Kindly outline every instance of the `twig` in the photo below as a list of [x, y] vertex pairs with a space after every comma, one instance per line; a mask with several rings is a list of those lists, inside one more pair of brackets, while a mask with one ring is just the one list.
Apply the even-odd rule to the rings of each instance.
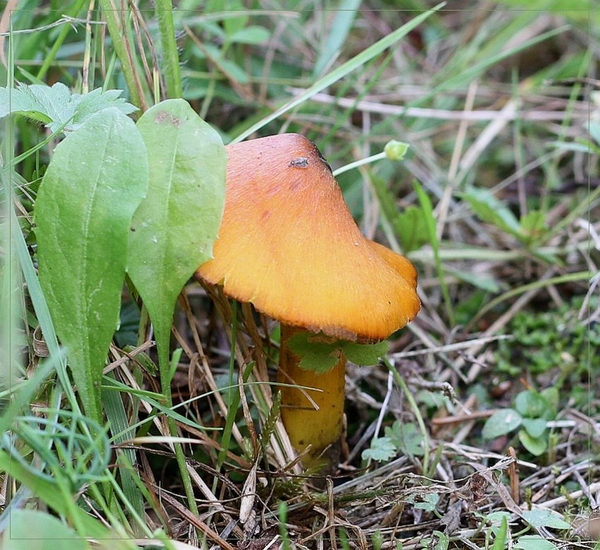
[[424, 349], [406, 352], [400, 352], [391, 354], [391, 357], [395, 359], [401, 359], [423, 355], [430, 354], [444, 353], [461, 350], [466, 348], [470, 348], [474, 346], [482, 346], [488, 343], [501, 340], [512, 339], [512, 335], [494, 335], [451, 344]]
[[600, 491], [600, 482], [596, 482], [587, 486], [586, 490], [578, 490], [568, 494], [568, 495], [555, 498], [538, 504], [539, 507], [552, 509], [560, 506], [569, 502], [574, 501], [588, 494], [592, 494]]
[[[572, 113], [561, 111], [519, 111], [513, 108], [506, 107], [500, 111], [488, 110], [457, 111], [438, 109], [396, 106], [364, 100], [358, 101], [352, 98], [339, 98], [323, 93], [317, 93], [312, 95], [311, 99], [321, 104], [334, 104], [344, 108], [353, 108], [358, 111], [382, 114], [388, 116], [404, 116], [416, 118], [466, 121], [501, 121], [508, 122], [514, 120], [555, 121], [562, 121], [566, 119], [587, 119], [589, 115], [587, 109]], [[291, 92], [297, 95], [306, 91], [296, 88], [290, 88]]]

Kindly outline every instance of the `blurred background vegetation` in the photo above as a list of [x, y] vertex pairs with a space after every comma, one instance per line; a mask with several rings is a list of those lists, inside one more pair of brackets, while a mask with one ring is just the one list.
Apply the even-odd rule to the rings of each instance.
[[[3, 441], [0, 528], [14, 510], [50, 508], [63, 523], [48, 520], [49, 530], [67, 527], [81, 536], [100, 537], [95, 521], [119, 537], [185, 542], [201, 548], [504, 548], [510, 538], [520, 548], [597, 547], [598, 530], [593, 521], [600, 489], [600, 353], [599, 296], [600, 11], [591, 0], [510, 0], [450, 1], [402, 38], [380, 47], [381, 41], [437, 3], [423, 0], [256, 1], [219, 0], [167, 2], [70, 0], [66, 2], [0, 1], [0, 83], [66, 84], [75, 93], [117, 89], [142, 112], [163, 99], [180, 95], [228, 141], [294, 131], [314, 140], [334, 170], [379, 153], [392, 138], [410, 144], [404, 161], [378, 160], [341, 173], [337, 179], [363, 233], [408, 256], [418, 269], [423, 310], [411, 325], [392, 338], [388, 362], [370, 369], [350, 366], [347, 382], [347, 444], [342, 464], [328, 495], [312, 491], [269, 436], [274, 432], [276, 409], [265, 381], [273, 377], [277, 327], [243, 307], [238, 311], [191, 280], [179, 301], [173, 328], [175, 412], [160, 409], [154, 353], [140, 301], [124, 289], [121, 323], [106, 361], [115, 400], [109, 433], [73, 415], [73, 402], [53, 388], [57, 377], [38, 328], [40, 322], [18, 268], [3, 262], [3, 315], [15, 323], [3, 326], [3, 350], [12, 345], [12, 360], [3, 361], [3, 403], [14, 403]], [[55, 136], [32, 152], [51, 132], [20, 115], [0, 127], [3, 149], [3, 192], [12, 180], [18, 224], [27, 244], [31, 270], [37, 267], [32, 212], [39, 185], [59, 138]], [[163, 416], [176, 418], [188, 460], [197, 509], [182, 495], [181, 478]], [[230, 318], [238, 318], [236, 359], [246, 384], [241, 400], [230, 392], [232, 356]], [[106, 437], [113, 454], [88, 456], [81, 465], [67, 456]], [[2, 256], [10, 259], [10, 234], [4, 193]], [[49, 445], [32, 445], [42, 437], [47, 422], [60, 427]], [[164, 38], [172, 18], [174, 41]], [[73, 512], [73, 503], [85, 510], [85, 519]], [[35, 413], [35, 423], [15, 420]], [[57, 456], [61, 436], [69, 442]]]

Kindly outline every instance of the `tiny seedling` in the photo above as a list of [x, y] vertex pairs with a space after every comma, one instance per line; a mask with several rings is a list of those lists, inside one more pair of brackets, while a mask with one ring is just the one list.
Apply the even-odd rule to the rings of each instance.
[[547, 450], [549, 441], [547, 423], [555, 418], [558, 401], [558, 391], [555, 387], [545, 388], [542, 392], [537, 392], [531, 389], [519, 393], [515, 399], [514, 408], [507, 408], [499, 410], [490, 417], [484, 425], [482, 434], [485, 439], [494, 439], [512, 432], [518, 430], [517, 434], [520, 442], [526, 450], [535, 456], [539, 456]]

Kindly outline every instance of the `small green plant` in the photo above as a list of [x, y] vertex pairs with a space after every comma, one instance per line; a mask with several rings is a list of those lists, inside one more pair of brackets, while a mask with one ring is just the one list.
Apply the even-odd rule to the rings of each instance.
[[[555, 310], [543, 312], [521, 312], [516, 315], [508, 327], [508, 332], [515, 338], [511, 340], [500, 340], [496, 356], [499, 370], [514, 376], [522, 373], [524, 369], [531, 374], [541, 374], [557, 368], [561, 373], [559, 378], [561, 382], [590, 368], [597, 370], [600, 366], [600, 360], [596, 354], [588, 354], [588, 350], [600, 346], [600, 324], [586, 324], [579, 319], [578, 314], [582, 305], [582, 297], [576, 297]], [[589, 309], [594, 310], [598, 305], [598, 299], [592, 299], [589, 304]]]
[[501, 510], [485, 514], [475, 513], [486, 524], [486, 538], [493, 534], [493, 541], [492, 550], [503, 550], [509, 541], [513, 541], [513, 547], [523, 550], [557, 550], [558, 546], [539, 535], [527, 534], [533, 530], [543, 529], [566, 530], [571, 527], [559, 513], [552, 510], [540, 508], [524, 511], [522, 517], [526, 525], [524, 528], [515, 530], [516, 526], [514, 516], [511, 521], [511, 512]]
[[508, 206], [494, 196], [488, 189], [472, 187], [466, 190], [462, 196], [469, 204], [473, 212], [485, 222], [493, 224], [504, 232], [513, 236], [525, 245], [530, 245], [547, 232], [546, 216], [543, 211], [532, 210], [519, 219], [514, 214]]
[[556, 387], [549, 387], [540, 392], [530, 389], [520, 392], [515, 399], [514, 408], [507, 408], [497, 411], [488, 419], [484, 425], [482, 434], [485, 439], [493, 439], [518, 430], [517, 435], [520, 442], [526, 450], [535, 456], [540, 456], [548, 449], [549, 433], [547, 422], [556, 418], [558, 402], [558, 391]]
[[372, 460], [382, 462], [391, 460], [401, 452], [411, 456], [423, 456], [422, 435], [417, 426], [412, 423], [402, 423], [396, 420], [391, 427], [386, 426], [383, 437], [373, 439], [369, 448], [364, 450], [361, 455], [363, 460]]

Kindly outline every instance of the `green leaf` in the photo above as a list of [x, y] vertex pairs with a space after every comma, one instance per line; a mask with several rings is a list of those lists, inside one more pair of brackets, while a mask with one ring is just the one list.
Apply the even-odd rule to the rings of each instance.
[[554, 419], [556, 415], [556, 410], [558, 407], [560, 398], [559, 391], [557, 386], [551, 386], [544, 389], [540, 392], [541, 397], [546, 401], [549, 406], [549, 410], [547, 415], [543, 417], [549, 420]]
[[271, 35], [270, 31], [261, 26], [251, 25], [233, 33], [229, 37], [230, 42], [235, 43], [247, 44], [251, 45], [262, 44], [266, 42], [270, 39]]
[[523, 417], [534, 418], [544, 418], [544, 414], [547, 412], [548, 404], [546, 400], [537, 392], [530, 390], [525, 390], [518, 394], [515, 399], [515, 408]]
[[[71, 123], [66, 126], [65, 131], [76, 129], [78, 127], [90, 117], [102, 110], [110, 108], [116, 108], [125, 115], [130, 114], [138, 110], [135, 106], [125, 101], [125, 99], [120, 97], [122, 90], [109, 90], [103, 91], [100, 87], [86, 94], [73, 94], [71, 98], [70, 105], [73, 110], [73, 119]], [[51, 130], [57, 129], [65, 120], [63, 120], [49, 126]]]
[[246, 84], [248, 81], [248, 75], [244, 69], [234, 61], [225, 57], [224, 56], [224, 52], [219, 49], [215, 46], [210, 44], [204, 44], [204, 48], [206, 52], [211, 59], [225, 73], [234, 80], [242, 84]]
[[570, 529], [571, 525], [564, 520], [562, 515], [550, 509], [545, 509], [540, 508], [536, 509], [523, 511], [523, 518], [533, 527], [537, 529], [543, 527], [555, 529]]
[[306, 370], [311, 370], [318, 374], [322, 374], [331, 370], [338, 362], [341, 355], [340, 341], [331, 342], [326, 340], [322, 340], [320, 336], [316, 336], [305, 332], [298, 332], [291, 337], [288, 341], [289, 349], [300, 358], [299, 367]]
[[455, 323], [455, 309], [453, 301], [450, 295], [449, 287], [446, 281], [445, 270], [445, 266], [441, 259], [440, 250], [440, 241], [437, 234], [435, 217], [431, 200], [421, 184], [416, 179], [413, 183], [413, 187], [416, 193], [418, 201], [424, 217], [426, 231], [432, 248], [436, 272], [439, 282], [445, 308], [449, 321], [453, 326]]
[[331, 341], [330, 339], [319, 334], [311, 334], [303, 331], [295, 334], [289, 339], [288, 344], [291, 351], [300, 358], [299, 366], [303, 369], [314, 371], [319, 374], [327, 372], [335, 366], [343, 353], [348, 361], [360, 366], [374, 365], [386, 354], [390, 345], [385, 341], [372, 344], [360, 344], [353, 342], [338, 340]]
[[210, 12], [229, 12], [228, 15], [238, 12], [243, 15], [232, 17], [228, 16], [223, 18], [223, 26], [228, 36], [231, 36], [237, 32], [242, 30], [248, 24], [249, 18], [245, 10], [245, 6], [241, 0], [217, 0], [210, 3]]
[[405, 424], [398, 421], [395, 421], [391, 427], [385, 427], [385, 436], [391, 439], [395, 446], [403, 452], [412, 456], [423, 456], [422, 435], [416, 425], [411, 423]]
[[373, 174], [371, 180], [384, 215], [393, 227], [394, 233], [400, 242], [404, 253], [410, 252], [419, 248], [423, 245], [429, 242], [428, 222], [426, 213], [423, 208], [415, 206], [408, 206], [403, 212], [399, 212], [396, 203], [395, 197], [389, 189], [385, 180]]
[[546, 450], [548, 445], [548, 441], [546, 437], [533, 437], [526, 431], [523, 429], [518, 431], [519, 440], [528, 452], [535, 456], [539, 456], [543, 454]]
[[548, 229], [546, 225], [546, 215], [543, 211], [533, 210], [523, 216], [520, 221], [520, 225], [521, 227], [520, 232], [523, 240], [526, 242], [532, 239], [539, 237]]
[[430, 241], [428, 229], [427, 229], [429, 221], [428, 216], [423, 208], [411, 205], [395, 217], [394, 226], [397, 235], [402, 245], [402, 250], [406, 253], [419, 248]]
[[552, 141], [547, 144], [548, 147], [554, 147], [560, 149], [564, 151], [571, 151], [583, 153], [590, 153], [596, 154], [600, 153], [600, 149], [591, 141], [581, 139], [576, 142]]
[[342, 351], [348, 360], [353, 363], [360, 366], [368, 366], [377, 364], [380, 358], [386, 355], [389, 349], [389, 343], [385, 341], [372, 344], [360, 344], [353, 342], [340, 341]]
[[87, 94], [71, 94], [70, 90], [64, 84], [57, 82], [52, 87], [38, 84], [30, 85], [18, 84], [17, 88], [0, 88], [0, 119], [12, 113], [17, 113], [42, 123], [52, 131], [56, 131], [64, 125], [63, 132], [70, 132], [80, 127], [87, 119], [105, 109], [116, 108], [124, 114], [129, 114], [138, 109], [120, 97], [122, 90], [112, 90], [104, 91], [99, 88]]
[[414, 502], [414, 509], [421, 509], [430, 512], [434, 512], [437, 508], [439, 502], [440, 496], [437, 494], [431, 493], [427, 493], [422, 496], [420, 501]]
[[505, 515], [501, 516], [501, 521], [499, 529], [496, 530], [494, 542], [492, 546], [492, 550], [504, 550], [507, 541], [508, 523], [508, 517]]
[[217, 235], [224, 206], [226, 154], [219, 135], [195, 113], [188, 103], [180, 99], [166, 100], [150, 109], [138, 120], [138, 127], [147, 147], [150, 172], [150, 184], [147, 196], [136, 212], [131, 226], [128, 269], [132, 281], [141, 296], [153, 322], [159, 347], [167, 351], [171, 323], [176, 300], [184, 285], [200, 265], [212, 257], [212, 246]]
[[559, 547], [554, 544], [546, 539], [538, 535], [525, 535], [520, 537], [516, 543], [513, 548], [516, 550], [558, 550]]
[[506, 434], [514, 430], [520, 426], [522, 422], [522, 417], [517, 411], [510, 409], [503, 409], [496, 412], [485, 422], [482, 432], [483, 437], [486, 439], [493, 439]]
[[523, 418], [522, 424], [524, 429], [530, 436], [534, 438], [538, 438], [542, 436], [546, 430], [546, 420], [539, 418], [535, 419], [529, 418]]
[[506, 511], [497, 511], [488, 513], [483, 516], [487, 521], [491, 523], [490, 528], [491, 532], [496, 536], [497, 536], [503, 528], [503, 525], [506, 521], [506, 528], [503, 530], [505, 535], [511, 517], [511, 513]]
[[490, 293], [496, 293], [500, 292], [501, 288], [496, 278], [492, 275], [483, 274], [478, 272], [459, 271], [459, 270], [448, 268], [447, 273], [454, 275], [460, 280], [480, 289]]
[[111, 108], [92, 116], [57, 146], [41, 185], [35, 207], [36, 233], [38, 245], [39, 277], [58, 336], [68, 351], [68, 360], [86, 412], [93, 419], [100, 422], [100, 382], [108, 348], [118, 323], [122, 288], [125, 272], [129, 229], [133, 214], [143, 197], [148, 185], [147, 153], [142, 139], [133, 122], [119, 110]]
[[471, 187], [462, 196], [470, 205], [474, 213], [485, 222], [490, 223], [502, 230], [515, 235], [519, 235], [520, 229], [519, 222], [510, 209], [501, 201], [496, 198], [489, 190]]
[[76, 532], [56, 518], [47, 513], [34, 510], [18, 509], [12, 511], [7, 530], [0, 541], [0, 546], [5, 550], [55, 550], [59, 541], [60, 550], [86, 550], [91, 547], [86, 540], [78, 536]]
[[375, 438], [372, 440], [370, 448], [363, 450], [361, 456], [363, 460], [388, 461], [395, 457], [397, 453], [397, 448], [389, 437], [382, 437], [380, 438]]

